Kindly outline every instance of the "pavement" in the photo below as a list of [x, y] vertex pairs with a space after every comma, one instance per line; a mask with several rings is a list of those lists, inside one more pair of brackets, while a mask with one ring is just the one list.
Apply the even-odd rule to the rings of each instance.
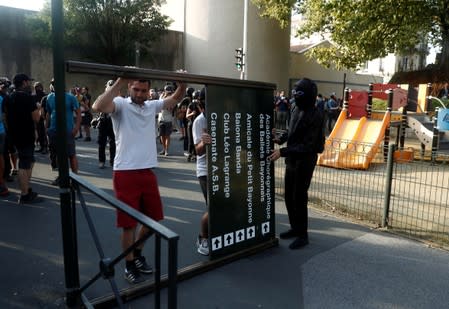
[[[384, 231], [353, 223], [311, 207], [309, 225], [310, 245], [300, 250], [288, 250], [289, 241], [279, 239], [279, 245], [193, 277], [178, 284], [178, 308], [230, 309], [263, 308], [281, 309], [312, 308], [449, 308], [449, 253], [422, 243], [400, 237]], [[64, 299], [65, 291], [59, 203], [59, 189], [50, 184], [57, 174], [51, 171], [47, 156], [36, 154], [37, 160], [33, 173], [32, 188], [46, 199], [43, 203], [32, 205], [17, 205], [18, 192], [16, 183], [10, 183], [10, 197], [0, 199], [0, 308], [65, 308]], [[174, 133], [169, 156], [159, 156], [160, 166], [156, 169], [164, 206], [165, 218], [162, 223], [180, 235], [178, 264], [181, 269], [208, 259], [196, 253], [195, 240], [198, 233], [200, 218], [205, 206], [195, 175], [195, 163], [189, 163], [183, 155], [179, 133]], [[119, 251], [119, 231], [115, 226], [115, 211], [87, 193], [86, 199], [106, 256], [115, 257]], [[95, 131], [92, 142], [78, 141], [77, 146], [81, 177], [112, 194], [111, 168], [98, 169]], [[87, 282], [97, 271], [99, 259], [83, 215], [78, 210], [77, 221], [81, 283]], [[276, 234], [288, 228], [288, 220], [283, 200], [276, 198]], [[93, 299], [112, 293], [107, 282], [101, 280], [86, 291], [86, 297]], [[149, 294], [126, 303], [125, 308], [153, 308], [154, 295]], [[120, 289], [130, 287], [123, 277], [123, 264], [116, 268], [115, 278]], [[151, 241], [143, 251], [151, 261], [153, 254]], [[161, 295], [162, 308], [166, 307], [166, 290]]]

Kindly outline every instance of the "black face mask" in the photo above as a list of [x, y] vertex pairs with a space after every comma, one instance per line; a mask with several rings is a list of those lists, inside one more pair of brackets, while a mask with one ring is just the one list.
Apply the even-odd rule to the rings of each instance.
[[295, 85], [292, 94], [294, 97], [296, 106], [301, 110], [311, 109], [314, 107], [317, 93], [317, 88], [315, 83], [309, 79], [305, 78], [298, 81]]

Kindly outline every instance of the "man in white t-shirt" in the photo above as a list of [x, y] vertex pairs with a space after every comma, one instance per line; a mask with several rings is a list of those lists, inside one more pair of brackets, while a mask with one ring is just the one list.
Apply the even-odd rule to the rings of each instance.
[[[195, 119], [192, 126], [192, 130], [193, 140], [197, 156], [196, 165], [196, 174], [198, 179], [207, 205], [207, 173], [206, 150], [206, 145], [211, 144], [211, 138], [207, 131], [207, 121], [204, 113], [205, 105], [205, 91], [204, 87], [200, 94], [198, 106], [201, 112]], [[201, 218], [201, 230], [196, 243], [198, 253], [205, 255], [209, 255], [208, 234], [208, 211], [206, 211]]]
[[[162, 204], [159, 192], [156, 176], [151, 170], [157, 166], [157, 156], [155, 124], [156, 116], [162, 109], [172, 108], [183, 98], [186, 88], [185, 84], [181, 84], [172, 95], [160, 100], [147, 100], [151, 83], [147, 80], [129, 80], [118, 78], [114, 84], [98, 97], [93, 106], [95, 110], [111, 115], [116, 141], [116, 155], [114, 160], [113, 185], [116, 198], [156, 221], [163, 220]], [[138, 221], [118, 210], [117, 215], [117, 226], [122, 229], [122, 237], [121, 242], [123, 251], [128, 248], [136, 241], [152, 233], [149, 229], [143, 226], [137, 231]], [[152, 273], [152, 268], [147, 264], [144, 256], [142, 256], [143, 243], [125, 257], [126, 264], [125, 277], [130, 283], [138, 283], [144, 281], [141, 273], [147, 274]], [[126, 84], [128, 88], [129, 98], [118, 96], [121, 90]]]

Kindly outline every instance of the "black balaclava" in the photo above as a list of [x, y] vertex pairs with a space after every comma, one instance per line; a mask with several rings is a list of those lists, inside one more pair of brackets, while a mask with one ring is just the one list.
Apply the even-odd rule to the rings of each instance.
[[315, 105], [317, 93], [317, 87], [315, 83], [311, 80], [307, 78], [303, 78], [296, 82], [293, 89], [292, 94], [294, 98], [296, 106], [301, 110], [305, 110], [313, 108]]

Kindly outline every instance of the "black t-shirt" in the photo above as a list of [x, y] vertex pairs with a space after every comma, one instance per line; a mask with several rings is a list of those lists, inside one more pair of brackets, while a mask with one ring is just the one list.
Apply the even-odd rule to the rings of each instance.
[[36, 103], [33, 100], [31, 94], [23, 91], [16, 91], [11, 94], [7, 109], [7, 115], [8, 131], [14, 145], [21, 147], [34, 145], [35, 139], [35, 124], [31, 114], [37, 109]]
[[188, 106], [188, 110], [197, 112], [187, 120], [191, 123], [193, 124], [193, 122], [197, 116], [201, 113], [201, 110], [200, 110], [198, 105], [196, 101], [192, 101]]

